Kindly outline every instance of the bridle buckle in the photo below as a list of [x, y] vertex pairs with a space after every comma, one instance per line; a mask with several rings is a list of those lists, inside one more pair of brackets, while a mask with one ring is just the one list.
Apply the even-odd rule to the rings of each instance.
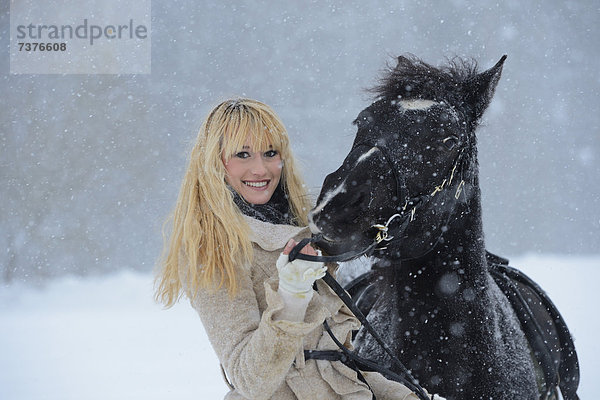
[[377, 244], [378, 244], [385, 240], [388, 240], [388, 227], [386, 223], [386, 225], [378, 224], [371, 226], [379, 230], [378, 231], [375, 237], [375, 240]]

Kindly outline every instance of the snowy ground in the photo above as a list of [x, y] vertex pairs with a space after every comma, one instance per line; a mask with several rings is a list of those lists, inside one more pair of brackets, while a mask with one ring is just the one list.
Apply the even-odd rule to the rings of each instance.
[[[0, 288], [0, 399], [11, 400], [54, 399], [58, 400], [179, 399], [221, 399], [227, 390], [221, 378], [217, 361], [198, 318], [187, 302], [182, 302], [167, 312], [152, 302], [152, 277], [148, 274], [123, 273], [93, 280], [61, 279], [39, 289], [16, 285]], [[512, 265], [520, 267], [546, 290], [559, 308], [574, 335], [582, 372], [580, 398], [593, 399], [600, 390], [600, 346], [594, 336], [600, 329], [600, 320], [596, 306], [597, 284], [600, 280], [600, 257], [529, 256], [511, 260]]]

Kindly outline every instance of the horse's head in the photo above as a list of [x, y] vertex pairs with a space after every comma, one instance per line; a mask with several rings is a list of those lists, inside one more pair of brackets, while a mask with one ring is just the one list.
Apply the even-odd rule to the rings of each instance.
[[362, 111], [354, 122], [358, 130], [352, 149], [339, 169], [326, 177], [316, 206], [309, 215], [312, 232], [324, 235], [317, 244], [329, 254], [338, 254], [352, 249], [369, 247], [377, 233], [387, 224], [388, 234], [402, 240], [389, 241], [388, 254], [401, 253], [403, 258], [414, 257], [432, 248], [441, 237], [455, 211], [457, 203], [466, 201], [476, 193], [477, 181], [476, 147], [474, 131], [493, 94], [501, 73], [505, 55], [494, 67], [482, 73], [477, 73], [475, 65], [461, 61], [444, 68], [435, 68], [413, 58], [399, 57], [397, 66], [384, 77], [380, 86], [375, 89], [379, 99]]

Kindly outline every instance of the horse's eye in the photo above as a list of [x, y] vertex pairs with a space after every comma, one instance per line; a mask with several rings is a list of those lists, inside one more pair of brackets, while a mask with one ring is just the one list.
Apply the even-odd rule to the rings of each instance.
[[445, 146], [448, 150], [452, 150], [458, 143], [458, 138], [455, 136], [449, 136], [443, 140], [443, 142]]

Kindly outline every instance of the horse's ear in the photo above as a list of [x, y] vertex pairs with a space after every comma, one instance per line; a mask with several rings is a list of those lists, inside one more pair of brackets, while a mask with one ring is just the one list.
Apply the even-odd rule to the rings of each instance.
[[397, 57], [397, 67], [403, 65], [407, 64], [411, 64], [413, 62], [407, 57], [402, 55]]
[[477, 75], [471, 80], [467, 82], [467, 90], [469, 99], [469, 103], [474, 105], [474, 119], [475, 121], [479, 120], [489, 105], [494, 94], [498, 82], [501, 76], [503, 64], [507, 56], [503, 55], [501, 59], [491, 68]]

